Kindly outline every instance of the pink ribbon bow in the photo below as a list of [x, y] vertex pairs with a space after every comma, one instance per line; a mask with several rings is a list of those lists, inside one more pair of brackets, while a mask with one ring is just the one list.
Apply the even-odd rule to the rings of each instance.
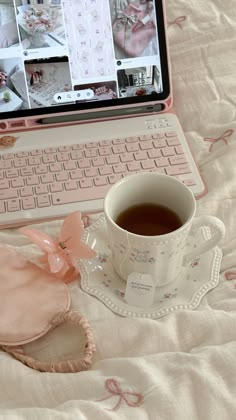
[[[111, 409], [106, 409], [110, 411], [115, 411], [119, 409], [122, 400], [130, 407], [138, 407], [142, 404], [144, 399], [141, 393], [136, 393], [128, 391], [122, 391], [122, 390], [118, 384], [115, 379], [111, 378], [112, 379], [107, 379], [105, 382], [105, 386], [108, 392], [113, 395], [107, 395], [109, 396], [97, 401], [103, 401], [113, 397], [111, 396], [117, 396], [119, 397], [118, 401], [115, 406]], [[133, 401], [131, 398], [129, 397], [133, 397]]]
[[205, 137], [204, 140], [205, 141], [212, 143], [210, 146], [209, 152], [210, 151], [212, 151], [213, 147], [213, 146], [216, 142], [221, 140], [224, 141], [225, 144], [228, 145], [228, 141], [227, 138], [231, 137], [234, 132], [234, 130], [230, 129], [226, 130], [220, 137], [214, 138], [209, 137]]
[[181, 23], [185, 21], [187, 17], [185, 16], [181, 16], [177, 17], [174, 21], [170, 21], [168, 22], [168, 26], [175, 25], [176, 25], [181, 29], [183, 29], [181, 25]]

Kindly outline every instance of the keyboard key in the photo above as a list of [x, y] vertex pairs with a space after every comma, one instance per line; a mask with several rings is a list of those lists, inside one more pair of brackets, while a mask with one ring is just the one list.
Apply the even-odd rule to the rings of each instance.
[[10, 169], [12, 167], [11, 160], [0, 160], [0, 169]]
[[76, 190], [78, 187], [77, 182], [75, 180], [71, 180], [66, 182], [65, 183], [65, 188], [67, 191], [72, 190]]
[[5, 160], [10, 159], [14, 159], [15, 156], [14, 153], [6, 153], [2, 155], [2, 159], [7, 159]]
[[15, 160], [14, 158], [14, 162], [13, 160], [15, 168], [20, 168], [26, 166], [26, 159], [24, 158], [16, 158]]
[[[26, 179], [27, 185], [31, 186], [33, 185], [37, 185], [39, 184], [39, 180], [38, 176], [34, 175], [35, 176], [31, 176]], [[47, 176], [46, 174], [45, 176]]]
[[128, 171], [138, 171], [142, 168], [140, 163], [139, 161], [135, 161], [133, 162], [127, 163]]
[[108, 182], [106, 177], [105, 176], [102, 176], [94, 178], [94, 182], [95, 186], [102, 186], [107, 185]]
[[97, 158], [92, 159], [92, 165], [95, 167], [103, 166], [105, 163], [105, 158], [101, 157], [97, 157]]
[[162, 168], [156, 168], [158, 167], [151, 169], [148, 171], [153, 172], [157, 172], [162, 174], [166, 174], [165, 168], [161, 167]]
[[124, 153], [126, 152], [126, 148], [125, 145], [116, 145], [112, 147], [113, 153], [118, 154]]
[[74, 150], [69, 154], [71, 155], [71, 159], [74, 160], [80, 159], [84, 157], [83, 152], [80, 150]]
[[86, 158], [92, 158], [97, 157], [98, 153], [97, 149], [93, 148], [91, 149], [85, 150], [85, 152], [84, 153]]
[[162, 167], [169, 166], [169, 163], [168, 158], [163, 157], [155, 159], [156, 165], [158, 167]]
[[63, 184], [60, 182], [56, 182], [51, 184], [50, 185], [50, 189], [52, 193], [59, 192], [63, 191], [64, 189]]
[[135, 136], [130, 136], [132, 137], [128, 137], [124, 140], [128, 143], [134, 143], [135, 141], [135, 143], [139, 141], [139, 137]]
[[76, 203], [82, 201], [94, 199], [103, 199], [106, 193], [109, 189], [109, 184], [107, 184], [107, 185], [99, 187], [94, 188], [92, 192], [89, 188], [79, 189], [71, 191], [66, 191], [59, 193], [54, 194], [52, 197], [52, 204], [55, 205], [61, 205], [65, 204]]
[[[33, 175], [34, 171], [33, 173], [33, 168], [31, 167], [25, 167], [20, 169], [20, 173], [22, 177], [25, 177]], [[16, 177], [18, 175], [17, 173]]]
[[152, 133], [152, 138], [155, 139], [163, 139], [164, 137], [164, 133], [154, 133], [153, 135]]
[[58, 146], [58, 151], [61, 152], [67, 152], [71, 150], [71, 146], [60, 146], [59, 148]]
[[79, 181], [81, 189], [82, 188], [89, 188], [93, 187], [93, 183], [92, 179], [83, 179]]
[[38, 207], [41, 208], [45, 207], [49, 207], [50, 205], [50, 199], [48, 195], [41, 195], [36, 198]]
[[15, 168], [11, 169], [7, 169], [6, 172], [6, 177], [9, 178], [14, 178], [19, 175], [19, 173], [18, 169], [14, 169]]
[[21, 197], [25, 197], [34, 195], [33, 194], [33, 190], [32, 187], [28, 186], [26, 186], [20, 189], [20, 193]]
[[174, 131], [168, 131], [170, 132], [166, 132], [165, 135], [167, 138], [173, 137], [177, 137], [177, 133]]
[[162, 154], [160, 149], [156, 149], [152, 150], [149, 150], [147, 153], [149, 158], [157, 158], [162, 157]]
[[68, 152], [60, 152], [62, 153], [57, 153], [56, 158], [57, 156], [57, 161], [60, 162], [68, 161], [70, 157]]
[[93, 177], [97, 176], [97, 169], [93, 167], [88, 169], [85, 169], [84, 173], [86, 178], [87, 177]]
[[146, 160], [148, 156], [147, 157], [147, 152], [145, 151], [137, 151], [139, 152], [135, 152], [134, 155], [135, 160], [139, 161], [142, 160]]
[[29, 154], [29, 152], [23, 151], [16, 153], [16, 156], [20, 158], [23, 157], [27, 157]]
[[82, 171], [78, 169], [76, 170], [72, 170], [70, 173], [70, 178], [73, 179], [79, 179], [83, 177], [83, 171]]
[[25, 186], [24, 185], [24, 179], [20, 177], [16, 178], [15, 178], [11, 180], [11, 185], [13, 188], [17, 188]]
[[111, 147], [103, 147], [99, 149], [99, 155], [102, 156], [108, 156], [112, 154]]
[[193, 179], [187, 179], [183, 181], [184, 184], [189, 187], [194, 186], [196, 185], [196, 181]]
[[122, 163], [132, 162], [134, 160], [134, 156], [133, 153], [124, 153], [120, 155], [120, 159]]
[[115, 183], [119, 180], [121, 179], [122, 175], [120, 174], [115, 174], [108, 176], [108, 180], [110, 184], [114, 184]]
[[28, 159], [29, 166], [30, 165], [39, 165], [41, 162], [41, 157], [39, 156], [30, 156]]
[[17, 189], [8, 189], [4, 190], [0, 190], [0, 200], [6, 200], [16, 198], [18, 197], [18, 193]]
[[76, 163], [77, 162], [73, 161], [69, 160], [71, 161], [63, 162], [64, 169], [67, 171], [69, 171], [73, 170], [77, 168]]
[[56, 158], [54, 157], [57, 155], [49, 154], [45, 154], [44, 156], [43, 154], [42, 161], [44, 164], [51, 163], [55, 162]]
[[123, 138], [119, 139], [118, 137], [118, 139], [114, 139], [112, 142], [114, 145], [123, 144], [125, 143], [125, 139]]
[[174, 137], [172, 138], [168, 138], [167, 141], [167, 145], [170, 146], [176, 146], [180, 145], [180, 141], [179, 141], [178, 137]]
[[84, 144], [87, 149], [92, 148], [97, 148], [97, 142], [89, 142]]
[[179, 165], [171, 166], [167, 168], [166, 169], [166, 173], [173, 176], [175, 175], [179, 175], [184, 174], [191, 173], [191, 171], [188, 165], [189, 164], [182, 164], [184, 165]]
[[175, 150], [177, 154], [184, 154], [184, 151], [181, 145], [179, 145], [175, 147]]
[[7, 201], [7, 206], [8, 212], [12, 212], [19, 211], [21, 209], [20, 206], [20, 200], [18, 199], [9, 199], [11, 200]]
[[143, 150], [148, 150], [153, 148], [153, 146], [152, 141], [146, 141], [140, 144], [140, 149]]
[[121, 164], [113, 165], [113, 169], [114, 173], [123, 173], [127, 171], [126, 165], [122, 163], [119, 163]]
[[57, 152], [57, 149], [53, 147], [51, 147], [44, 149], [43, 153], [44, 152], [46, 154], [53, 154]]
[[155, 162], [154, 160], [148, 160], [146, 161], [142, 161], [141, 164], [142, 168], [145, 169], [151, 169], [156, 167]]
[[[54, 163], [49, 164], [49, 168], [50, 172], [58, 172], [62, 170], [63, 170], [63, 168], [62, 163], [56, 162]], [[67, 161], [66, 163], [68, 163]]]
[[179, 155], [181, 156], [173, 156], [169, 157], [169, 160], [171, 165], [182, 164], [187, 163], [186, 157], [183, 155]]
[[120, 159], [118, 155], [110, 155], [112, 156], [107, 156], [106, 159], [108, 165], [118, 164], [120, 161]]
[[130, 143], [132, 144], [127, 144], [126, 147], [127, 151], [130, 152], [135, 152], [140, 150], [139, 145], [139, 143]]
[[41, 149], [36, 149], [34, 150], [33, 150], [29, 153], [33, 156], [42, 155], [43, 154], [43, 150]]
[[[46, 173], [48, 174], [43, 174], [41, 177], [41, 182], [44, 184], [48, 184], [53, 182], [54, 180], [53, 175], [50, 173]], [[60, 173], [63, 174], [63, 172]]]
[[88, 168], [90, 167], [90, 163], [89, 159], [81, 159], [78, 161], [78, 165], [80, 169]]
[[39, 165], [36, 165], [34, 169], [35, 169], [35, 173], [39, 175], [40, 174], [46, 174], [48, 171], [47, 166], [43, 164]]
[[172, 156], [176, 154], [174, 147], [166, 147], [162, 149], [162, 153], [164, 157]]
[[62, 181], [67, 181], [69, 177], [68, 173], [64, 171], [60, 172], [55, 174], [56, 180], [61, 182]]
[[104, 146], [110, 146], [112, 142], [110, 141], [112, 140], [101, 140], [103, 141], [99, 141], [99, 146], [103, 147]]
[[22, 206], [24, 210], [28, 210], [36, 208], [35, 207], [35, 201], [33, 197], [24, 197], [22, 200]]
[[155, 139], [157, 140], [153, 140], [153, 144], [155, 148], [161, 148], [166, 146], [166, 142], [165, 139]]
[[139, 138], [141, 142], [144, 141], [152, 140], [152, 135], [150, 134], [148, 135], [141, 135]]
[[104, 166], [100, 168], [99, 167], [99, 171], [100, 175], [104, 175], [103, 176], [112, 174], [113, 172], [113, 170], [111, 166]]
[[72, 150], [83, 150], [85, 146], [85, 144], [74, 144], [76, 145], [72, 145]]
[[6, 189], [10, 187], [10, 182], [7, 180], [1, 180], [0, 183], [0, 189]]
[[38, 185], [35, 187], [35, 191], [37, 195], [46, 194], [48, 193], [48, 188], [46, 184], [40, 184], [42, 185]]

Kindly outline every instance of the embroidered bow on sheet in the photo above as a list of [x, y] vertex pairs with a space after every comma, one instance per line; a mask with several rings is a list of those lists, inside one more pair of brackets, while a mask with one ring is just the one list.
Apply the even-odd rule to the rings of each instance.
[[129, 391], [123, 391], [117, 382], [114, 378], [110, 378], [105, 381], [105, 386], [107, 390], [111, 395], [109, 395], [106, 397], [97, 401], [104, 401], [111, 398], [115, 396], [119, 397], [117, 402], [114, 407], [110, 409], [109, 408], [106, 410], [110, 411], [114, 411], [118, 410], [121, 404], [122, 400], [130, 407], [138, 407], [143, 403], [144, 399], [143, 395], [141, 393], [137, 393]]
[[211, 144], [209, 149], [210, 153], [213, 149], [213, 145], [219, 141], [223, 140], [222, 141], [227, 145], [228, 145], [228, 138], [230, 138], [234, 132], [234, 130], [232, 129], [228, 129], [220, 136], [216, 138], [208, 137], [204, 137], [204, 141], [212, 143]]
[[50, 272], [63, 279], [72, 280], [71, 275], [76, 272], [76, 264], [79, 259], [90, 259], [96, 257], [96, 252], [87, 245], [81, 241], [84, 229], [84, 227], [80, 212], [75, 212], [68, 216], [64, 221], [62, 226], [60, 238], [56, 241], [48, 235], [35, 228], [27, 227], [19, 228], [20, 232], [27, 236], [32, 242], [40, 248], [47, 260]]
[[178, 17], [174, 20], [172, 21], [168, 21], [168, 27], [172, 25], [176, 25], [181, 29], [183, 29], [181, 24], [185, 21], [187, 17], [185, 16], [180, 16]]

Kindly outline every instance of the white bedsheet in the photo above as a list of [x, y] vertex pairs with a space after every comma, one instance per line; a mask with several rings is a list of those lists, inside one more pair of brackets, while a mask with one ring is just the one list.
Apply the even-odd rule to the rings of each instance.
[[[88, 317], [95, 333], [97, 344], [97, 351], [93, 365], [89, 371], [73, 374], [41, 373], [28, 368], [5, 353], [0, 352], [0, 419], [53, 419], [104, 420], [109, 419], [150, 420], [234, 420], [236, 413], [236, 224], [236, 121], [235, 117], [236, 87], [235, 73], [236, 65], [236, 13], [235, 0], [168, 0], [167, 4], [175, 107], [208, 188], [208, 194], [198, 201], [197, 214], [211, 214], [220, 217], [226, 225], [226, 237], [221, 245], [223, 256], [219, 285], [204, 297], [199, 307], [193, 311], [184, 310], [157, 320], [123, 318], [114, 314], [99, 301], [81, 291], [76, 281], [70, 285], [73, 308], [78, 309]], [[51, 359], [60, 354], [65, 356], [75, 355], [75, 348], [80, 348], [79, 337], [76, 330], [63, 325], [45, 338], [27, 346], [27, 351], [41, 358]], [[0, 231], [0, 241], [20, 246], [27, 241], [14, 230]], [[41, 228], [53, 233], [58, 232], [60, 222], [45, 223]]]

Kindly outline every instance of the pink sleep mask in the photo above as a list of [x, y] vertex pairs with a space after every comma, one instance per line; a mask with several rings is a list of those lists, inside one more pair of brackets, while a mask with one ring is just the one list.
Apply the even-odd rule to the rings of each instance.
[[[2, 349], [11, 354], [28, 366], [41, 371], [62, 372], [76, 372], [88, 369], [92, 362], [93, 355], [95, 351], [95, 344], [92, 332], [87, 320], [77, 311], [70, 311], [70, 297], [67, 285], [62, 281], [39, 267], [28, 261], [22, 256], [10, 248], [0, 245], [0, 294], [1, 298], [0, 313], [0, 345]], [[23, 348], [19, 346], [33, 341], [44, 335], [50, 330], [65, 321], [77, 324], [83, 330], [85, 337], [85, 347], [82, 359], [57, 362], [42, 362], [32, 358], [24, 353]]]

